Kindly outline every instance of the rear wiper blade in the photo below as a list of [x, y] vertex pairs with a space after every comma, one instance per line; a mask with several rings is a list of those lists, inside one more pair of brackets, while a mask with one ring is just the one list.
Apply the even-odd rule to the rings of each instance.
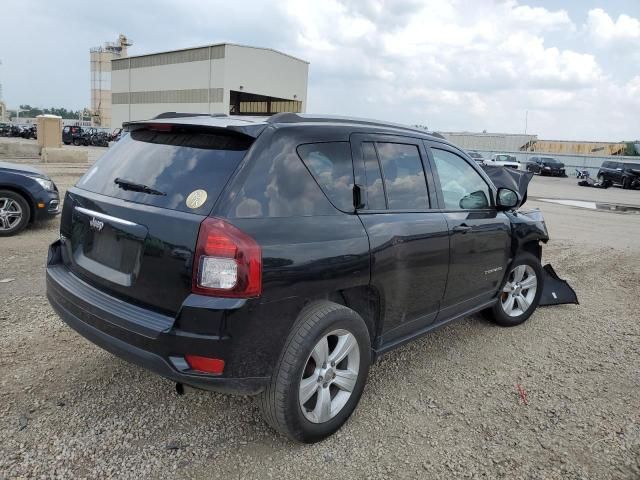
[[114, 179], [114, 183], [124, 190], [128, 190], [133, 191], [156, 195], [166, 196], [166, 193], [160, 191], [152, 188], [145, 185], [123, 179], [119, 178]]

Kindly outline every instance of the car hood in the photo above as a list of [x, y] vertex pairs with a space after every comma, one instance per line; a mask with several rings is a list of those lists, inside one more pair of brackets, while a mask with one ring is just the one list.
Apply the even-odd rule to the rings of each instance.
[[564, 163], [559, 162], [557, 163], [543, 162], [543, 165], [546, 166], [553, 168], [563, 168], [565, 167]]
[[18, 173], [22, 173], [31, 176], [37, 176], [48, 179], [48, 176], [38, 169], [34, 167], [28, 165], [11, 163], [5, 162], [0, 162], [0, 172]]

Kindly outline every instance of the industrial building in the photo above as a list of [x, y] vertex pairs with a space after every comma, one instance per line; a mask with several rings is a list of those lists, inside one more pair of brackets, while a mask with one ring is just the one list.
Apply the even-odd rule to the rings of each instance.
[[116, 42], [106, 42], [103, 46], [90, 49], [91, 98], [91, 108], [90, 112], [93, 126], [104, 127], [110, 127], [112, 122], [111, 103], [112, 98], [111, 83], [111, 60], [127, 56], [127, 47], [132, 45], [126, 36], [121, 34]]
[[280, 112], [305, 112], [306, 106], [309, 62], [272, 49], [223, 43], [200, 47], [113, 59], [111, 63], [112, 115], [111, 127], [120, 127], [123, 122], [151, 118], [163, 112], [217, 113], [240, 115], [268, 115]]

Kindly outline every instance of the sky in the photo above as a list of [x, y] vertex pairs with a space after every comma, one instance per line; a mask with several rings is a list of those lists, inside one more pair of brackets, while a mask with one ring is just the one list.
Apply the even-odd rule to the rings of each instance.
[[223, 42], [232, 42], [276, 49], [310, 61], [307, 112], [356, 116], [427, 126], [430, 130], [520, 133], [527, 132], [548, 139], [621, 141], [640, 139], [640, 0], [449, 0], [277, 0], [273, 1], [137, 0], [101, 2], [22, 0], [3, 2], [0, 11], [0, 82], [3, 86], [3, 99], [10, 109], [22, 104], [79, 109], [89, 105], [90, 95], [89, 50], [124, 33], [132, 40], [131, 55]]

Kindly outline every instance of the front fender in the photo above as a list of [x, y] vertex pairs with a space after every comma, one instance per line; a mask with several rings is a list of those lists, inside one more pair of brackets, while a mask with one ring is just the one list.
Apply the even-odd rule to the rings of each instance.
[[505, 212], [510, 220], [512, 232], [511, 240], [512, 255], [514, 259], [519, 253], [526, 251], [531, 251], [530, 245], [536, 245], [538, 253], [540, 250], [540, 242], [546, 243], [549, 239], [548, 231], [542, 213], [538, 208], [526, 211], [521, 211]]

